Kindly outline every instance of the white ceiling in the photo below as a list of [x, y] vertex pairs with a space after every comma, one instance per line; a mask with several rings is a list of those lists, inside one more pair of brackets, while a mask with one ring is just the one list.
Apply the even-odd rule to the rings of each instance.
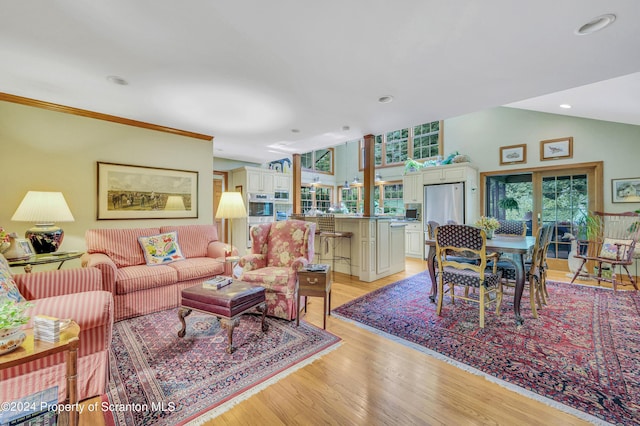
[[[369, 133], [375, 134], [502, 105], [623, 122], [640, 124], [640, 0], [541, 0], [533, 1], [493, 0], [328, 0], [317, 2], [298, 0], [188, 0], [96, 0], [80, 2], [71, 0], [0, 0], [0, 91], [41, 100], [214, 136], [215, 156], [262, 163], [295, 152], [336, 145]], [[612, 26], [590, 36], [575, 36], [574, 29], [606, 12], [618, 16]], [[122, 76], [129, 85], [114, 85], [106, 76]], [[381, 104], [376, 101], [382, 95], [393, 95], [393, 103]], [[574, 104], [570, 111], [558, 110], [558, 103]]]

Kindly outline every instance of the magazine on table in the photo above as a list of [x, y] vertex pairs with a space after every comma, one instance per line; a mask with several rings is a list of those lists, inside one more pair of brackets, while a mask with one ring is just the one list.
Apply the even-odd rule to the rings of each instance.
[[233, 278], [229, 276], [217, 276], [204, 282], [203, 283], [203, 288], [212, 289], [218, 290], [224, 287], [233, 283]]

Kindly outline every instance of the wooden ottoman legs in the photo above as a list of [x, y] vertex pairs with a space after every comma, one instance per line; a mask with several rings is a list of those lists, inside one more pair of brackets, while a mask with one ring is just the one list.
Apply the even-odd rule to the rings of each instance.
[[178, 331], [178, 337], [184, 337], [186, 332], [186, 324], [185, 317], [189, 315], [193, 311], [190, 309], [184, 308], [180, 308], [178, 312], [178, 315], [182, 326], [181, 330]]

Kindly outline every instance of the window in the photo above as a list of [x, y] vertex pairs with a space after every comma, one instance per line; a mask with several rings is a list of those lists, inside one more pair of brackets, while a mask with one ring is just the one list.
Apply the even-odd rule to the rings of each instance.
[[[388, 182], [375, 185], [374, 190], [374, 202], [375, 214], [400, 215], [404, 214], [403, 187], [402, 183], [396, 182]], [[364, 192], [362, 186], [352, 185], [349, 190], [340, 189], [341, 197], [341, 201], [349, 211], [351, 213], [361, 213], [364, 209]]]
[[333, 174], [334, 172], [333, 148], [327, 148], [301, 154], [301, 167], [306, 170], [329, 174]]
[[[442, 140], [441, 135], [442, 125], [440, 121], [434, 121], [409, 128], [392, 131], [381, 135], [376, 135], [374, 141], [374, 161], [376, 167], [382, 167], [402, 165], [409, 158], [420, 160], [430, 159], [442, 154]], [[364, 170], [364, 140], [360, 140], [360, 170]]]
[[327, 186], [317, 185], [314, 192], [311, 191], [311, 186], [301, 186], [301, 212], [305, 213], [311, 210], [319, 210], [325, 213], [327, 213], [332, 204], [332, 199], [333, 187]]

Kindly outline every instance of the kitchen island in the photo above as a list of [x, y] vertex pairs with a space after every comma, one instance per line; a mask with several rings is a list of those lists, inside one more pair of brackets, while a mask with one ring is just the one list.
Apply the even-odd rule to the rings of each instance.
[[[335, 215], [335, 231], [354, 233], [350, 240], [351, 248], [351, 272], [348, 263], [336, 261], [334, 269], [338, 272], [353, 275], [366, 282], [370, 282], [404, 270], [405, 266], [405, 222], [396, 221], [389, 217], [364, 217], [344, 215]], [[316, 235], [314, 262], [320, 263], [320, 255], [323, 263], [330, 264], [333, 257], [332, 249], [330, 245], [322, 247], [320, 240]], [[349, 256], [349, 241], [348, 239], [336, 246], [338, 256]], [[313, 216], [306, 216], [305, 220], [317, 222], [317, 218]]]

